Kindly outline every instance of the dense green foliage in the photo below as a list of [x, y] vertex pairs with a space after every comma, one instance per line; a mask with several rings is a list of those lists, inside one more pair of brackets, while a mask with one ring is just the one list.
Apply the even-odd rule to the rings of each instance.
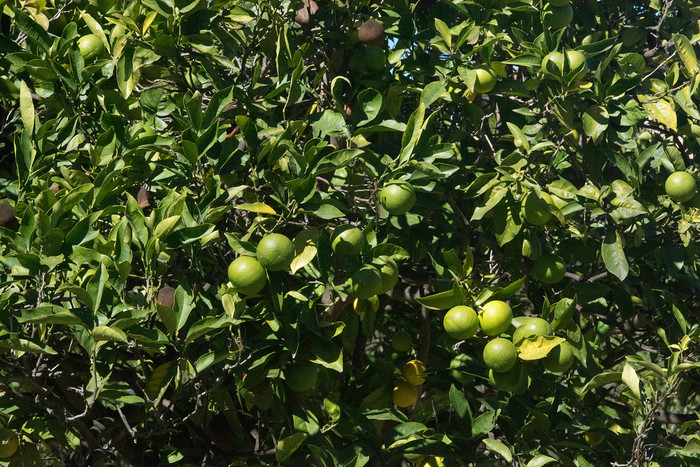
[[[318, 0], [302, 11], [304, 0], [180, 0], [0, 1], [0, 423], [10, 465], [408, 465], [647, 465], [697, 465], [700, 448], [700, 326], [700, 198], [687, 177], [700, 181], [700, 64], [696, 57], [700, 9], [693, 0], [464, 0]], [[477, 311], [493, 299], [507, 301], [515, 318], [496, 340], [510, 351], [506, 363], [493, 346], [492, 372], [482, 359], [489, 337], [466, 315], [469, 339], [455, 339], [442, 328], [446, 310], [463, 304]], [[293, 240], [292, 264], [287, 245], [269, 259], [255, 248], [271, 232]], [[528, 322], [530, 316], [550, 323], [516, 337], [517, 362], [512, 359], [514, 328]], [[672, 172], [683, 172], [683, 186], [664, 187]], [[392, 404], [393, 388], [399, 387], [402, 407]]]

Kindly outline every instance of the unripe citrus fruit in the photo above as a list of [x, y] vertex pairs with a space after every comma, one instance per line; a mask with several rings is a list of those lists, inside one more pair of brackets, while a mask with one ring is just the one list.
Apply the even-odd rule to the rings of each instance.
[[403, 372], [405, 379], [411, 384], [415, 386], [423, 384], [426, 381], [423, 375], [425, 371], [425, 365], [419, 360], [415, 359], [406, 363], [404, 367]]
[[265, 271], [258, 261], [254, 258], [249, 256], [241, 256], [233, 261], [228, 268], [228, 277], [232, 284], [244, 295], [253, 295], [259, 293], [264, 287], [266, 283], [266, 276]]
[[367, 299], [373, 296], [377, 295], [381, 282], [381, 275], [378, 269], [371, 265], [365, 265], [352, 274], [348, 281], [350, 293], [352, 293], [356, 298]]
[[288, 366], [284, 372], [286, 384], [295, 391], [300, 392], [305, 392], [311, 389], [316, 385], [317, 377], [317, 370], [315, 365], [308, 361], [298, 361]]
[[560, 29], [568, 26], [571, 22], [573, 18], [573, 10], [570, 4], [568, 3], [562, 6], [556, 6], [550, 5], [545, 12], [544, 17], [544, 25], [553, 29]]
[[570, 0], [548, 0], [548, 3], [553, 6], [564, 6], [570, 3]]
[[443, 326], [446, 332], [452, 337], [458, 339], [466, 339], [474, 335], [478, 329], [479, 325], [479, 320], [475, 311], [469, 307], [460, 305], [452, 308], [446, 313], [443, 319]]
[[594, 432], [587, 432], [584, 436], [585, 441], [592, 447], [594, 447], [600, 444], [601, 444], [604, 439], [604, 435], [602, 433]]
[[457, 381], [463, 384], [471, 384], [474, 380], [474, 376], [466, 372], [468, 368], [475, 367], [475, 360], [470, 354], [459, 354], [451, 360], [449, 367], [452, 377]]
[[83, 36], [78, 39], [78, 46], [81, 54], [84, 60], [88, 60], [100, 54], [104, 49], [104, 45], [101, 39], [97, 35], [93, 34], [89, 34], [84, 36]]
[[545, 320], [541, 318], [536, 317], [534, 318], [528, 318], [524, 323], [517, 327], [513, 334], [513, 343], [517, 346], [525, 339], [529, 337], [542, 335], [543, 336], [551, 335], [552, 331], [551, 325]]
[[411, 349], [412, 341], [411, 335], [406, 331], [402, 330], [395, 333], [392, 338], [391, 345], [394, 350], [398, 352], [405, 352]]
[[668, 177], [665, 183], [665, 190], [668, 196], [673, 200], [677, 202], [683, 202], [691, 200], [695, 196], [697, 188], [695, 179], [690, 173], [683, 171], [676, 171]]
[[391, 214], [396, 215], [400, 215], [409, 211], [415, 203], [416, 197], [415, 192], [411, 184], [402, 180], [395, 180], [386, 184], [382, 189], [380, 193], [380, 201], [383, 207]]
[[489, 372], [489, 377], [493, 382], [494, 386], [500, 391], [511, 392], [515, 392], [520, 381], [522, 365], [517, 361], [510, 370], [503, 372], [496, 372], [491, 369]]
[[566, 340], [550, 351], [548, 355], [543, 360], [544, 367], [551, 372], [556, 373], [562, 373], [568, 370], [572, 366], [574, 359], [573, 347]]
[[384, 29], [383, 25], [374, 19], [370, 19], [361, 25], [358, 31], [358, 37], [360, 41], [370, 46], [378, 46], [382, 44], [384, 40]]
[[503, 338], [497, 337], [488, 342], [484, 348], [483, 353], [485, 365], [495, 372], [506, 372], [513, 368], [517, 360], [517, 350], [511, 341]]
[[521, 209], [523, 216], [527, 222], [533, 225], [542, 225], [546, 223], [551, 219], [552, 215], [549, 209], [549, 204], [551, 201], [551, 197], [546, 193], [542, 193], [542, 198], [538, 198], [536, 194], [531, 192], [527, 194], [523, 200]]
[[539, 237], [533, 234], [530, 234], [525, 236], [522, 243], [521, 252], [523, 256], [532, 259], [537, 259], [541, 255], [542, 251], [541, 243]]
[[556, 51], [554, 51], [547, 54], [543, 59], [541, 65], [542, 71], [549, 73], [554, 75], [561, 76], [564, 70], [565, 58], [563, 53]]
[[377, 296], [373, 296], [366, 299], [355, 298], [353, 302], [353, 307], [357, 314], [361, 316], [365, 315], [367, 311], [372, 310], [376, 313], [379, 307], [379, 299]]
[[346, 257], [358, 255], [364, 246], [365, 242], [365, 238], [363, 234], [359, 229], [348, 224], [344, 224], [335, 228], [331, 240], [332, 249], [337, 255]]
[[573, 78], [573, 80], [577, 80], [583, 77], [587, 70], [587, 65], [585, 57], [580, 51], [574, 50], [567, 50], [566, 55], [569, 67], [568, 72], [579, 70]]
[[700, 208], [700, 192], [699, 192], [689, 201], [689, 205], [696, 208]]
[[480, 94], [484, 94], [490, 92], [494, 88], [497, 81], [497, 78], [494, 72], [488, 67], [483, 66], [475, 69], [476, 76], [475, 81], [474, 88], [474, 92]]
[[496, 336], [506, 331], [511, 324], [513, 316], [512, 311], [509, 305], [502, 301], [495, 300], [485, 304], [482, 308], [481, 312], [479, 315], [479, 322], [482, 332], [488, 336]]
[[393, 289], [397, 282], [399, 273], [398, 266], [392, 258], [388, 256], [381, 256], [373, 260], [373, 264], [379, 269], [381, 276], [381, 284], [378, 293], [386, 293]]
[[416, 401], [418, 397], [418, 393], [416, 387], [407, 382], [400, 382], [394, 387], [392, 395], [393, 401], [398, 407], [408, 407], [413, 405]]
[[533, 266], [532, 273], [535, 279], [546, 284], [554, 284], [560, 281], [564, 278], [566, 271], [566, 264], [561, 257], [550, 253], [543, 253], [535, 262]]
[[4, 428], [0, 430], [0, 458], [7, 458], [12, 456], [16, 451], [18, 447], [18, 439], [16, 434], [12, 429]]
[[294, 257], [294, 246], [291, 240], [284, 235], [277, 233], [273, 233], [264, 236], [260, 241], [257, 248], [257, 258], [262, 267], [271, 271], [279, 271], [288, 269]]

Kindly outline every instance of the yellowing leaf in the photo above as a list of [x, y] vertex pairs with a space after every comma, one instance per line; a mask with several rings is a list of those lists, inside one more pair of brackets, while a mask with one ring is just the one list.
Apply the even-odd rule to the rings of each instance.
[[292, 261], [290, 267], [292, 274], [294, 274], [313, 260], [317, 253], [316, 241], [320, 235], [320, 231], [314, 227], [300, 232], [293, 240], [295, 251], [295, 257]]
[[507, 462], [512, 462], [512, 454], [507, 446], [501, 442], [494, 439], [488, 438], [484, 438], [483, 442], [489, 450], [497, 453], [503, 457]]
[[259, 213], [263, 214], [274, 215], [278, 215], [274, 209], [270, 206], [264, 203], [260, 202], [253, 203], [244, 203], [236, 206], [236, 209]]
[[562, 337], [550, 336], [534, 336], [524, 339], [519, 347], [519, 359], [528, 361], [541, 359], [547, 356], [550, 351], [566, 340]]
[[671, 103], [667, 100], [660, 98], [656, 98], [652, 96], [640, 95], [638, 97], [644, 108], [652, 117], [661, 123], [674, 130], [677, 130], [677, 118], [676, 113]]

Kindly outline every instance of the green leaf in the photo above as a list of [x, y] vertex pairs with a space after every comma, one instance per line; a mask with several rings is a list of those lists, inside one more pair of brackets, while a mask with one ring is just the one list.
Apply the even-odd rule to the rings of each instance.
[[101, 325], [96, 327], [92, 331], [92, 335], [95, 342], [111, 341], [116, 342], [129, 343], [126, 334], [121, 329], [115, 328], [110, 327], [105, 325]]
[[433, 81], [425, 86], [421, 95], [420, 102], [422, 104], [427, 108], [434, 102], [442, 96], [446, 91], [445, 87], [443, 82], [439, 81]]
[[491, 432], [496, 425], [496, 422], [500, 413], [500, 410], [492, 410], [485, 412], [473, 420], [472, 427], [472, 437], [479, 437], [488, 433]]
[[372, 257], [385, 256], [390, 256], [396, 260], [406, 260], [410, 259], [410, 254], [403, 248], [399, 246], [389, 243], [382, 243], [372, 248], [370, 252]]
[[525, 467], [540, 467], [549, 463], [553, 462], [557, 462], [557, 459], [544, 455], [540, 454], [534, 457], [527, 463]]
[[554, 308], [554, 317], [552, 320], [552, 328], [555, 332], [560, 330], [567, 329], [572, 320], [573, 312], [576, 305], [576, 297], [572, 298], [564, 298], [557, 302]]
[[70, 311], [62, 307], [55, 305], [40, 305], [34, 309], [23, 311], [21, 315], [17, 316], [16, 318], [19, 323], [54, 324], [81, 324], [82, 322], [80, 318]]
[[378, 115], [381, 110], [383, 101], [382, 96], [378, 91], [370, 88], [362, 91], [357, 98], [352, 110], [352, 119], [355, 126], [362, 126], [374, 120]]
[[410, 159], [422, 133], [422, 128], [425, 116], [425, 106], [421, 103], [409, 118], [406, 128], [403, 134], [401, 145], [402, 149], [399, 155], [399, 163], [405, 163]]
[[455, 284], [453, 288], [450, 290], [442, 292], [424, 297], [417, 298], [417, 301], [422, 305], [429, 309], [437, 310], [448, 309], [463, 303], [464, 297], [458, 284]]
[[456, 388], [454, 384], [452, 384], [449, 391], [449, 397], [452, 407], [461, 423], [464, 432], [469, 433], [471, 432], [472, 414], [469, 404], [462, 391]]
[[550, 351], [566, 340], [564, 338], [556, 336], [545, 336], [540, 335], [525, 338], [518, 347], [518, 357], [522, 360], [527, 361], [538, 360], [547, 356]]
[[695, 52], [690, 40], [685, 35], [679, 34], [674, 34], [673, 38], [676, 50], [681, 59], [685, 68], [691, 76], [695, 75], [699, 71]]
[[199, 91], [195, 91], [191, 98], [186, 101], [185, 106], [189, 118], [193, 128], [197, 133], [202, 127], [202, 96]]
[[133, 45], [128, 44], [123, 50], [116, 67], [116, 78], [118, 87], [125, 99], [128, 99], [135, 87], [134, 77], [133, 73], [134, 69], [134, 57], [135, 49]]
[[582, 397], [586, 394], [593, 389], [615, 382], [617, 382], [621, 380], [622, 373], [618, 371], [607, 371], [599, 374], [595, 376], [581, 389], [580, 393], [580, 397]]
[[35, 111], [33, 102], [31, 92], [25, 81], [20, 81], [20, 113], [23, 125], [27, 134], [32, 135], [34, 130], [35, 118]]
[[153, 234], [153, 238], [162, 238], [168, 235], [175, 227], [181, 219], [181, 215], [176, 215], [164, 219], [160, 222], [158, 224], [155, 229]]
[[489, 438], [485, 438], [482, 440], [488, 449], [497, 453], [503, 457], [507, 462], [512, 462], [512, 454], [507, 446], [503, 443], [497, 440]]
[[9, 339], [0, 339], [0, 349], [20, 351], [30, 353], [38, 353], [55, 355], [58, 353], [47, 345], [41, 344], [25, 339], [18, 338], [13, 335], [11, 335]]
[[618, 232], [608, 233], [605, 237], [601, 247], [601, 254], [607, 270], [621, 281], [625, 279], [629, 271], [629, 266], [622, 244], [622, 238]]
[[584, 132], [588, 136], [592, 138], [594, 142], [597, 142], [602, 134], [608, 128], [609, 115], [606, 109], [601, 106], [591, 106], [585, 112], [582, 119]]
[[636, 372], [633, 368], [629, 363], [625, 363], [621, 376], [622, 381], [630, 388], [637, 399], [641, 399], [640, 388], [640, 381], [638, 376]]
[[308, 434], [303, 432], [297, 432], [287, 437], [280, 439], [277, 444], [275, 456], [277, 462], [282, 463], [291, 456], [303, 443], [308, 436]]
[[435, 27], [441, 36], [446, 45], [448, 49], [451, 49], [451, 32], [449, 28], [443, 21], [436, 17], [434, 20]]
[[682, 452], [686, 455], [696, 455], [700, 454], [700, 437], [697, 435], [693, 435], [687, 442]]
[[[14, 17], [14, 21], [19, 29], [34, 43], [39, 46], [39, 47], [43, 52], [48, 53], [52, 45], [52, 41], [46, 31], [32, 18], [21, 10], [19, 9], [13, 9]], [[1, 3], [0, 8], [2, 8]]]
[[175, 377], [177, 370], [177, 361], [172, 360], [158, 366], [148, 377], [144, 388], [147, 396], [152, 400], [156, 400], [160, 398], [170, 382]]

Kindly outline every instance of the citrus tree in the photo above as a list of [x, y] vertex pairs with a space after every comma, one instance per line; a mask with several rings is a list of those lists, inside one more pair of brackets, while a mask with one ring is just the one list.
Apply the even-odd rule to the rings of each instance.
[[696, 56], [700, 10], [693, 0], [393, 0], [231, 0], [0, 0], [0, 453], [1, 465], [448, 465], [697, 465], [700, 448], [700, 326], [699, 231], [700, 65]]

